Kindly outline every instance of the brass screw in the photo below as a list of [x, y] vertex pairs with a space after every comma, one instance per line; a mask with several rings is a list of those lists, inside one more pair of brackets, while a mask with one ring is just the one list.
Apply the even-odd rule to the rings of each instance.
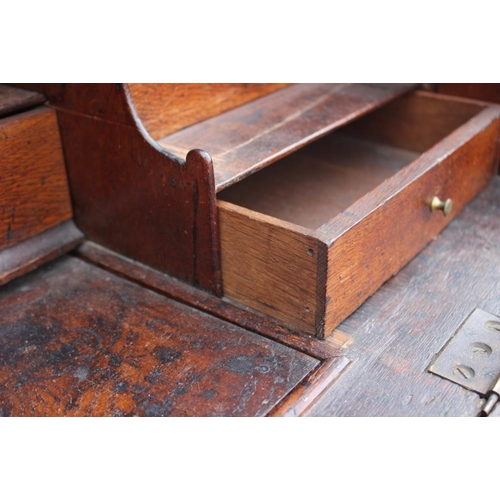
[[450, 199], [450, 198], [445, 201], [441, 201], [437, 196], [434, 196], [431, 201], [431, 202], [430, 206], [432, 211], [439, 210], [443, 211], [442, 212], [446, 218], [450, 213], [452, 211], [453, 205], [452, 199]]

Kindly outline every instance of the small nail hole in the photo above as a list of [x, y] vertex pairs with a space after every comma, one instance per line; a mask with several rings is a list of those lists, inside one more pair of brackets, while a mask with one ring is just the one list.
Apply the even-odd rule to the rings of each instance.
[[307, 253], [309, 256], [313, 256], [314, 255], [314, 251], [313, 249], [309, 249], [307, 252]]
[[306, 306], [305, 308], [305, 312], [309, 313], [310, 312], [310, 308]]

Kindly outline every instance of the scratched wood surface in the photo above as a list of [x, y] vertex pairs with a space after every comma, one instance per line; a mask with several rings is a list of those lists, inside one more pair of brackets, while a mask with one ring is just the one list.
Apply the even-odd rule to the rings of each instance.
[[500, 238], [500, 177], [495, 177], [489, 186], [427, 247], [392, 279], [385, 284], [352, 315], [339, 326], [327, 342], [341, 349], [353, 362], [340, 378], [313, 406], [308, 415], [316, 416], [475, 416], [481, 409], [481, 400], [477, 395], [425, 371], [431, 360], [475, 307], [500, 315]]
[[42, 107], [36, 109], [4, 118], [0, 122], [0, 250], [3, 250], [70, 219], [73, 216], [56, 115], [55, 111]]
[[104, 415], [129, 416], [214, 416], [218, 415], [247, 416], [264, 415], [320, 363], [317, 359], [232, 324], [186, 306], [116, 276], [74, 257], [63, 257], [32, 273], [10, 283], [0, 290], [0, 415], [20, 416], [65, 415], [71, 416]]
[[199, 148], [208, 152], [213, 157], [216, 190], [219, 191], [335, 129], [382, 105], [415, 87], [410, 84], [297, 84], [274, 92], [269, 95], [168, 136], [159, 140], [159, 144], [169, 151], [182, 158], [190, 149]]

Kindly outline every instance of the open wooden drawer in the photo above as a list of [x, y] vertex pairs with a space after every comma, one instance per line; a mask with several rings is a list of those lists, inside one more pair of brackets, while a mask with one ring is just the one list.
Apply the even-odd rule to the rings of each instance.
[[[294, 328], [323, 338], [423, 248], [486, 184], [495, 171], [499, 130], [500, 107], [472, 101], [445, 97], [418, 91], [400, 98], [340, 129], [218, 193], [218, 200], [223, 290], [225, 296], [278, 319]], [[453, 200], [444, 206], [431, 208], [434, 196], [443, 201]]]

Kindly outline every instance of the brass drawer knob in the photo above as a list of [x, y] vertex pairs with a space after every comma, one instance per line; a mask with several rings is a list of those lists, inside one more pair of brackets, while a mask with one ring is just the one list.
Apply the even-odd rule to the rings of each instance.
[[453, 206], [453, 204], [452, 199], [447, 199], [446, 201], [442, 201], [436, 196], [434, 196], [431, 201], [431, 205], [430, 206], [432, 211], [438, 210], [442, 211], [445, 217], [449, 215], [452, 210]]

